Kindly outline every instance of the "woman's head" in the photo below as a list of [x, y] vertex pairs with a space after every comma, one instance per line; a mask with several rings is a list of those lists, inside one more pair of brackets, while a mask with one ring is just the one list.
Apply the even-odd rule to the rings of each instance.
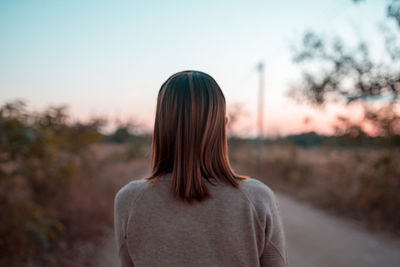
[[226, 135], [226, 105], [225, 98], [217, 82], [208, 74], [198, 71], [183, 71], [173, 75], [164, 82], [159, 91], [157, 103], [153, 139], [152, 174], [149, 179], [172, 172], [171, 190], [174, 196], [190, 203], [194, 200], [201, 201], [210, 196], [205, 183], [207, 181], [213, 184], [212, 180], [227, 183], [238, 188], [237, 179], [242, 179], [247, 177], [236, 175], [229, 164]]

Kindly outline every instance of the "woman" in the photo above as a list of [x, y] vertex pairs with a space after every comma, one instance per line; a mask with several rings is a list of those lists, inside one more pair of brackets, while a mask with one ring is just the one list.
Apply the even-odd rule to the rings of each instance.
[[197, 71], [183, 71], [173, 75], [161, 86], [158, 97], [153, 138], [152, 171], [150, 176], [131, 182], [120, 189], [115, 198], [115, 232], [118, 251], [122, 266], [166, 267], [171, 266], [230, 266], [267, 266], [271, 267], [288, 266], [284, 234], [277, 202], [274, 194], [269, 187], [253, 178], [236, 174], [230, 166], [227, 151], [226, 124], [226, 107], [224, 95], [215, 80], [207, 74]]

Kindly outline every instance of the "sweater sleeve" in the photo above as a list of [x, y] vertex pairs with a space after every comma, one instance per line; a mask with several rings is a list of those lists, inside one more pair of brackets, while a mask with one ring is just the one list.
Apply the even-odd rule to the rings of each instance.
[[281, 217], [279, 208], [279, 204], [274, 193], [270, 190], [269, 198], [269, 202], [266, 222], [267, 222], [265, 233], [265, 241], [264, 248], [262, 254], [260, 258], [260, 266], [263, 267], [273, 266], [276, 267], [288, 267], [288, 259], [286, 247], [285, 237], [284, 230]]
[[114, 201], [114, 230], [115, 236], [116, 246], [120, 261], [122, 267], [132, 267], [134, 266], [133, 262], [130, 257], [126, 241], [126, 230], [127, 220], [129, 216], [129, 208], [131, 205], [130, 201], [131, 197], [127, 188], [128, 187], [123, 187], [116, 195]]

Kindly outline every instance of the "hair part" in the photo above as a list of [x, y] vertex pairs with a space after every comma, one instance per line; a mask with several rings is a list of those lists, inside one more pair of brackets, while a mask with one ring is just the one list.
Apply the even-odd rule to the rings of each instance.
[[220, 183], [225, 183], [237, 188], [239, 187], [238, 179], [246, 179], [250, 177], [236, 174], [231, 167], [228, 156], [228, 148], [226, 134], [226, 107], [225, 98], [217, 82], [208, 74], [198, 71], [183, 71], [173, 75], [165, 81], [159, 90], [152, 143], [152, 174], [144, 179], [151, 180], [172, 172], [171, 191], [174, 197], [191, 204], [195, 200], [201, 202], [211, 196], [206, 185], [206, 181], [213, 185]]

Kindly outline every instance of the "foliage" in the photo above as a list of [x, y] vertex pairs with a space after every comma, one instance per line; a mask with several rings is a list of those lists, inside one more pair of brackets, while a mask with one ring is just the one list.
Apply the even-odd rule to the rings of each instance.
[[[372, 133], [377, 135], [390, 136], [400, 133], [400, 122], [398, 108], [399, 104], [400, 86], [400, 1], [396, 0], [387, 1], [387, 17], [389, 21], [381, 27], [381, 33], [385, 49], [383, 59], [379, 62], [373, 59], [368, 43], [362, 40], [354, 47], [347, 46], [340, 37], [335, 37], [331, 42], [317, 34], [311, 31], [305, 33], [301, 45], [294, 49], [294, 63], [307, 63], [317, 67], [318, 71], [313, 73], [310, 69], [303, 72], [302, 83], [291, 88], [289, 95], [299, 100], [321, 106], [327, 103], [338, 102], [343, 102], [347, 104], [360, 104], [364, 112], [364, 120], [358, 123], [362, 130], [368, 126], [373, 126]], [[396, 26], [388, 24], [394, 21]]]
[[27, 262], [39, 252], [48, 249], [53, 241], [66, 230], [66, 225], [63, 219], [63, 208], [57, 205], [72, 181], [82, 176], [88, 176], [90, 168], [89, 161], [90, 155], [88, 149], [90, 145], [100, 140], [102, 136], [97, 129], [103, 124], [101, 120], [95, 120], [87, 124], [69, 122], [66, 107], [51, 107], [40, 113], [35, 113], [27, 110], [24, 102], [19, 100], [3, 104], [0, 108], [0, 265], [16, 261], [21, 262]]
[[119, 121], [116, 128], [113, 133], [104, 136], [103, 141], [109, 143], [116, 143], [120, 144], [129, 142], [133, 141], [136, 137], [140, 135], [139, 133], [140, 131], [140, 125], [137, 123], [133, 121], [121, 122]]

